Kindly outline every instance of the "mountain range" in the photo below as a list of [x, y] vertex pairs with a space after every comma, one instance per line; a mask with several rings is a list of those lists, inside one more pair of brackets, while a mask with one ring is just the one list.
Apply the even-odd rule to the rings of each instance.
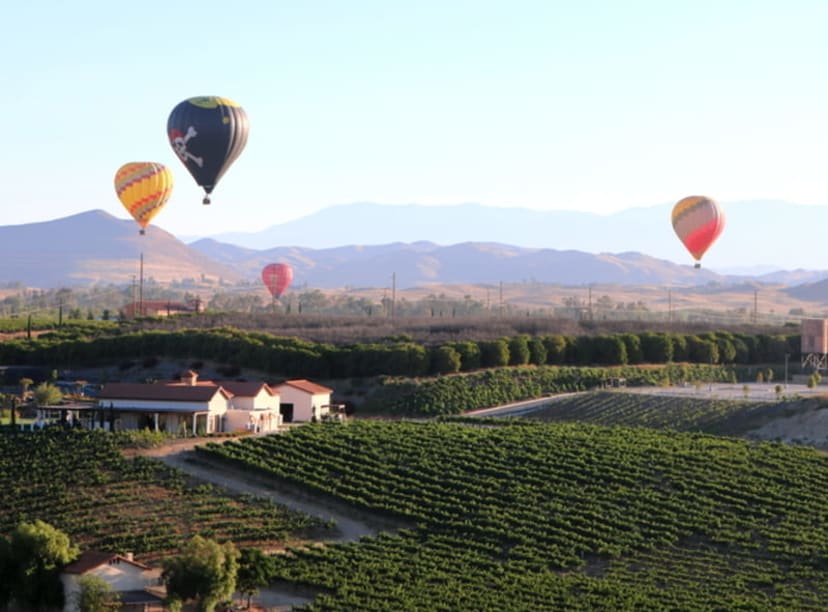
[[[224, 233], [210, 236], [182, 237], [187, 242], [206, 237], [222, 242], [259, 250], [290, 246], [324, 249], [348, 245], [375, 245], [429, 241], [443, 246], [469, 242], [491, 242], [531, 248], [580, 251], [587, 253], [618, 253], [635, 252], [679, 263], [692, 263], [692, 259], [678, 240], [671, 226], [672, 204], [633, 208], [605, 215], [588, 212], [496, 207], [468, 204], [449, 206], [393, 205], [356, 203], [332, 206], [300, 218], [250, 233]], [[719, 272], [751, 275], [775, 270], [828, 269], [828, 253], [822, 249], [828, 224], [828, 206], [807, 206], [772, 200], [722, 203], [727, 223], [722, 235], [705, 256], [704, 265]]]
[[[547, 283], [581, 286], [599, 284], [691, 286], [753, 282], [796, 285], [798, 290], [820, 299], [828, 293], [828, 270], [797, 270], [755, 275], [723, 275], [705, 267], [698, 269], [636, 251], [591, 253], [584, 250], [529, 247], [490, 241], [468, 241], [445, 245], [423, 240], [377, 244], [349, 243], [349, 231], [361, 223], [344, 224], [341, 207], [333, 207], [328, 221], [323, 213], [316, 213], [306, 227], [323, 237], [339, 228], [344, 245], [320, 249], [301, 246], [279, 246], [263, 249], [206, 238], [186, 244], [160, 227], [150, 226], [145, 235], [140, 235], [133, 221], [119, 219], [102, 210], [92, 210], [52, 221], [0, 227], [0, 284], [20, 283], [33, 288], [132, 283], [143, 272], [144, 278], [160, 282], [187, 281], [202, 284], [260, 283], [259, 272], [268, 262], [285, 262], [294, 266], [294, 288], [390, 287], [393, 281], [398, 288], [445, 284]], [[440, 227], [458, 219], [458, 211], [450, 207], [449, 221], [443, 220], [441, 207], [420, 207], [420, 216], [429, 218], [429, 226]], [[372, 210], [356, 204], [349, 212], [359, 218]], [[476, 223], [475, 208], [459, 207], [470, 217], [469, 222]], [[259, 235], [251, 244], [260, 244], [265, 238]], [[379, 228], [377, 235], [394, 232]]]

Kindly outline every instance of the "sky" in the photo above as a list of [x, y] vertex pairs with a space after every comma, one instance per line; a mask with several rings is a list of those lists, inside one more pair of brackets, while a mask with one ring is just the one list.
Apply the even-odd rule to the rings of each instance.
[[[98, 208], [129, 219], [112, 186], [116, 169], [128, 161], [155, 161], [169, 166], [175, 174], [174, 195], [152, 223], [177, 235], [204, 236], [233, 231], [257, 231], [334, 205], [356, 202], [439, 205], [473, 202], [489, 206], [609, 212], [676, 201], [688, 194], [706, 194], [723, 203], [758, 198], [828, 206], [828, 82], [826, 78], [828, 1], [654, 0], [428, 0], [188, 1], [34, 0], [5, 6], [0, 28], [0, 110], [5, 121], [0, 174], [6, 193], [0, 226], [46, 221]], [[248, 145], [216, 187], [209, 207], [201, 204], [201, 191], [172, 151], [165, 133], [168, 114], [179, 101], [202, 94], [231, 98], [244, 108], [251, 124]]]

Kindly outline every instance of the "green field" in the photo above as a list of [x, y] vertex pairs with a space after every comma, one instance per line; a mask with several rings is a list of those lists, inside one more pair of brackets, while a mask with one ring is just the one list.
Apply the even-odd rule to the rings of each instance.
[[0, 434], [0, 534], [9, 534], [20, 521], [43, 520], [64, 531], [83, 549], [98, 549], [120, 553], [134, 552], [139, 560], [153, 561], [167, 554], [176, 554], [180, 545], [194, 534], [248, 544], [281, 546], [287, 541], [327, 532], [317, 520], [289, 511], [268, 501], [245, 496], [231, 496], [206, 485], [191, 486], [183, 473], [167, 467], [159, 461], [138, 457], [129, 460], [122, 455], [120, 444], [124, 437], [99, 432], [47, 430], [41, 433]]
[[312, 610], [624, 610], [824, 610], [828, 594], [828, 459], [812, 450], [653, 429], [522, 422], [426, 423], [370, 421], [301, 427], [285, 434], [212, 445], [202, 451], [213, 459], [226, 460], [396, 518], [417, 527], [354, 543], [294, 550], [280, 559], [278, 578], [319, 592]]
[[19, 521], [44, 520], [67, 532], [80, 547], [135, 553], [140, 560], [154, 562], [173, 553], [192, 533], [261, 548], [281, 548], [273, 581], [317, 594], [309, 610], [824, 610], [828, 591], [828, 457], [812, 449], [714, 436], [703, 432], [731, 435], [793, 409], [793, 405], [595, 392], [558, 400], [537, 416], [543, 419], [460, 419], [424, 422], [369, 420], [295, 427], [283, 434], [239, 439], [198, 448], [203, 459], [236, 467], [384, 517], [400, 529], [346, 544], [307, 545], [334, 535], [321, 522], [251, 497], [226, 494], [206, 485], [193, 486], [183, 474], [153, 459], [124, 457], [125, 434], [57, 430], [0, 435], [0, 533], [8, 534]]
[[523, 418], [548, 422], [578, 422], [612, 426], [647, 427], [690, 432], [694, 431], [726, 436], [740, 436], [775, 418], [789, 413], [797, 404], [793, 402], [781, 402], [711, 399], [675, 396], [651, 395], [636, 393], [597, 391], [563, 397], [552, 401], [543, 409], [527, 414]]

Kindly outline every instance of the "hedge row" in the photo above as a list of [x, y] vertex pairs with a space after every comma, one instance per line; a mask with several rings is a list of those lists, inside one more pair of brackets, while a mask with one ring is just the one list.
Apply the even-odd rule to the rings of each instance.
[[106, 365], [161, 357], [210, 360], [240, 368], [250, 368], [286, 377], [343, 378], [385, 375], [412, 377], [474, 371], [485, 368], [526, 365], [616, 366], [681, 362], [708, 364], [755, 364], [782, 363], [787, 355], [798, 358], [799, 335], [746, 335], [727, 332], [713, 332], [697, 335], [661, 333], [621, 334], [573, 337], [558, 335], [532, 337], [524, 335], [496, 340], [451, 342], [436, 346], [427, 346], [397, 339], [385, 343], [357, 344], [337, 346], [255, 332], [245, 332], [232, 328], [196, 329], [109, 334], [99, 328], [94, 330], [61, 331], [44, 334], [37, 338], [8, 340], [0, 343], [0, 363], [57, 367], [74, 367]]

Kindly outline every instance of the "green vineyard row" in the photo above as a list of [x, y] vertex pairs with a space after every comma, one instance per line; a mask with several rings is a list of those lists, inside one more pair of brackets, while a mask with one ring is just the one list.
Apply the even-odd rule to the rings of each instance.
[[611, 610], [626, 609], [819, 610], [828, 596], [828, 462], [814, 451], [693, 434], [575, 424], [443, 423], [359, 421], [344, 425], [317, 425], [298, 428], [284, 434], [209, 445], [199, 450], [214, 460], [227, 461], [397, 519], [414, 527], [349, 544], [297, 549], [278, 557], [277, 578], [319, 591], [311, 610], [521, 610], [532, 609]]

